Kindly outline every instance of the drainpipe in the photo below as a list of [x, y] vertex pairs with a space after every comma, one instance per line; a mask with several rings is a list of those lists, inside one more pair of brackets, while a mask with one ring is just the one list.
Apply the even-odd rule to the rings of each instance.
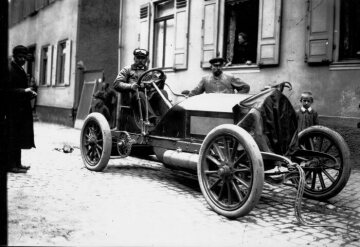
[[122, 34], [123, 16], [123, 0], [120, 0], [119, 19], [119, 32], [118, 36], [119, 40], [118, 53], [118, 70], [119, 72], [122, 67], [121, 60], [121, 55], [123, 47], [122, 46]]
[[82, 11], [81, 13], [82, 0], [78, 0], [77, 20], [75, 41], [76, 45], [75, 61], [71, 64], [75, 64], [74, 69], [75, 69], [74, 90], [74, 95], [72, 112], [71, 116], [72, 114], [73, 125], [75, 122], [78, 108], [81, 95], [82, 87], [83, 74], [84, 70], [84, 65], [82, 61], [79, 61], [79, 53], [80, 49], [79, 34], [81, 26], [80, 23], [81, 23]]
[[[123, 8], [124, 4], [122, 3], [125, 1], [121, 0], [120, 0], [119, 19], [119, 31], [118, 35], [119, 39], [118, 54], [118, 70], [119, 72], [122, 67], [121, 60], [122, 48], [123, 50], [122, 43], [122, 34], [123, 16]], [[119, 110], [117, 111], [116, 112], [116, 124], [115, 122], [116, 127], [120, 127], [118, 126], [120, 114]], [[121, 99], [120, 98], [120, 94], [117, 94], [117, 109], [120, 109], [121, 103], [120, 104]]]

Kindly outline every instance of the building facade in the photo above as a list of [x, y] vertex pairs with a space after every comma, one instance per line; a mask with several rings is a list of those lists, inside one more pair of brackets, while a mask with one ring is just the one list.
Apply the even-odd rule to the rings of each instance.
[[[87, 70], [104, 69], [106, 80], [111, 83], [119, 69], [133, 62], [133, 50], [138, 47], [150, 50], [150, 66], [164, 69], [167, 75], [167, 82], [175, 92], [194, 88], [203, 75], [210, 73], [208, 60], [218, 55], [228, 60], [225, 72], [241, 78], [252, 86], [250, 93], [256, 93], [265, 86], [284, 81], [292, 82], [293, 90], [287, 93], [294, 106], [298, 106], [300, 94], [304, 91], [312, 91], [315, 100], [314, 107], [319, 113], [323, 123], [355, 128], [360, 121], [360, 33], [358, 29], [360, 25], [360, 1], [354, 0], [218, 0], [102, 0], [11, 0], [10, 9], [10, 49], [20, 43], [29, 46], [34, 52], [34, 61], [28, 65], [28, 71], [32, 71], [39, 85], [39, 94], [37, 106], [41, 119], [72, 125], [74, 113], [77, 109], [82, 84], [79, 78], [79, 66], [84, 65]], [[239, 33], [244, 33], [247, 40], [246, 50], [240, 47]], [[171, 98], [175, 103], [178, 99], [169, 92]], [[247, 58], [242, 59], [245, 50]]]
[[42, 121], [53, 122], [73, 126], [80, 97], [83, 83], [81, 73], [93, 70], [103, 70], [107, 80], [113, 80], [117, 72], [118, 55], [119, 1], [115, 0], [100, 1], [92, 0], [11, 0], [9, 6], [10, 10], [9, 21], [9, 52], [11, 53], [13, 47], [20, 44], [27, 46], [33, 55], [31, 60], [25, 66], [27, 73], [34, 77], [38, 86], [38, 95], [36, 105], [37, 114]]
[[[311, 90], [315, 99], [314, 106], [324, 119], [336, 119], [344, 124], [354, 126], [359, 122], [360, 114], [359, 106], [360, 100], [360, 38], [358, 30], [360, 23], [360, 2], [352, 0], [311, 0], [305, 1], [289, 0], [153, 0], [136, 0], [132, 1], [124, 1], [122, 12], [122, 22], [120, 46], [121, 66], [132, 61], [132, 50], [137, 47], [150, 49], [151, 66], [165, 69], [168, 77], [167, 81], [176, 92], [193, 88], [204, 74], [209, 73], [208, 60], [216, 55], [226, 58], [229, 62], [224, 71], [241, 78], [251, 85], [251, 92], [257, 92], [267, 85], [288, 80], [294, 87], [288, 96], [294, 105], [298, 105], [301, 92]], [[238, 33], [246, 33], [248, 44], [248, 59], [241, 61], [238, 54], [239, 46]]]

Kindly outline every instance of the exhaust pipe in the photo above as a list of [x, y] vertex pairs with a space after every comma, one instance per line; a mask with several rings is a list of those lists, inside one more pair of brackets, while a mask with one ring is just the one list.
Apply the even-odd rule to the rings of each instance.
[[199, 157], [199, 155], [198, 154], [190, 153], [174, 150], [167, 150], [154, 148], [155, 153], [158, 159], [159, 159], [164, 163], [167, 165], [175, 167], [180, 168], [190, 169], [196, 171], [197, 169], [197, 165]]

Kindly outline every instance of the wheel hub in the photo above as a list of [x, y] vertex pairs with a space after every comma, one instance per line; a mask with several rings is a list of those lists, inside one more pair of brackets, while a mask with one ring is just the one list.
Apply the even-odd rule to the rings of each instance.
[[97, 140], [96, 136], [92, 136], [94, 135], [90, 136], [89, 141], [90, 144], [94, 144], [98, 141]]
[[223, 179], [228, 178], [232, 175], [232, 172], [231, 168], [227, 165], [225, 165], [219, 169], [219, 176], [223, 178]]

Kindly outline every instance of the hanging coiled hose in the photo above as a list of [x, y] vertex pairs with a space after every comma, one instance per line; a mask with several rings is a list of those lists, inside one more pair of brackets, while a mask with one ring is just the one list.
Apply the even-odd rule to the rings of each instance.
[[295, 216], [299, 223], [302, 225], [310, 227], [331, 227], [336, 228], [345, 229], [348, 237], [349, 237], [350, 241], [358, 241], [359, 239], [358, 235], [356, 235], [356, 237], [351, 235], [350, 232], [355, 234], [359, 234], [358, 233], [352, 230], [350, 230], [347, 226], [347, 228], [330, 224], [316, 224], [308, 222], [302, 217], [301, 212], [301, 208], [303, 195], [305, 187], [305, 175], [304, 171], [299, 164], [295, 163], [292, 163], [296, 168], [298, 170], [299, 176], [297, 192], [296, 194], [294, 206], [295, 212]]

